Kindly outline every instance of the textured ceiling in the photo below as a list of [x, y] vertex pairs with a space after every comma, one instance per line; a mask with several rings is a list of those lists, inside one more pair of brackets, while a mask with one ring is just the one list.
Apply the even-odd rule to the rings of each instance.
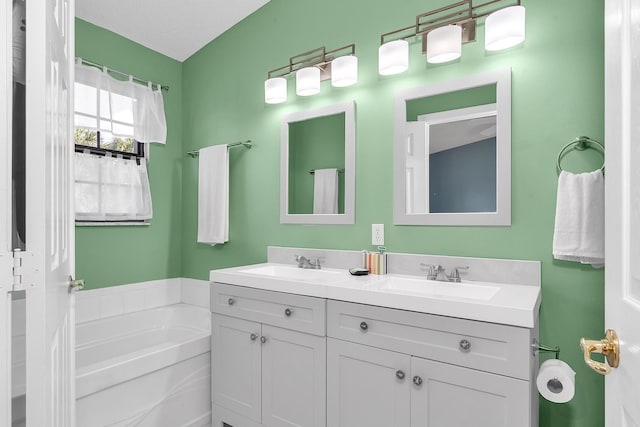
[[212, 0], [187, 0], [183, 1], [169, 0], [76, 0], [76, 16], [91, 23], [107, 29], [176, 60], [183, 61], [221, 34], [268, 2], [270, 0], [250, 0], [234, 1]]

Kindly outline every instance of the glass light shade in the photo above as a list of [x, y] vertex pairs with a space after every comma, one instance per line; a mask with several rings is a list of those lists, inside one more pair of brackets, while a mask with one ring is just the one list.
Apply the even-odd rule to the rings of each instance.
[[264, 84], [265, 90], [265, 102], [269, 104], [276, 104], [281, 103], [287, 101], [287, 80], [283, 77], [274, 77], [266, 80]]
[[454, 60], [461, 56], [462, 40], [462, 27], [455, 25], [448, 25], [443, 27], [437, 28], [431, 31], [427, 34], [427, 62], [432, 63], [442, 63]]
[[335, 58], [331, 63], [331, 84], [335, 87], [343, 87], [352, 85], [358, 82], [358, 60], [356, 56], [350, 55]]
[[512, 6], [494, 12], [488, 16], [485, 21], [485, 49], [489, 51], [493, 51], [505, 49], [514, 46], [523, 42], [525, 38], [525, 8], [522, 6]]
[[390, 42], [385, 43], [379, 47], [379, 75], [391, 75], [400, 73], [405, 71], [408, 69], [409, 55], [409, 48], [407, 40], [395, 40]]
[[320, 69], [315, 67], [308, 67], [300, 69], [296, 73], [296, 91], [297, 95], [302, 96], [309, 96], [314, 95], [320, 92]]

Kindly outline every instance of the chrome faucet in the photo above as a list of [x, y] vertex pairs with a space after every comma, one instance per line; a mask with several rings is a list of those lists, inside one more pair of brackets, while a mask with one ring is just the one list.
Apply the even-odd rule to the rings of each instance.
[[298, 268], [307, 269], [316, 269], [320, 270], [321, 268], [321, 262], [320, 258], [316, 258], [316, 259], [315, 263], [311, 261], [311, 260], [304, 256], [301, 256], [295, 255], [295, 259], [298, 264]]
[[427, 278], [429, 280], [434, 280], [439, 281], [460, 283], [461, 281], [459, 269], [469, 270], [469, 266], [461, 267], [454, 267], [450, 275], [447, 274], [445, 269], [440, 265], [436, 265], [420, 263], [421, 267], [428, 267]]

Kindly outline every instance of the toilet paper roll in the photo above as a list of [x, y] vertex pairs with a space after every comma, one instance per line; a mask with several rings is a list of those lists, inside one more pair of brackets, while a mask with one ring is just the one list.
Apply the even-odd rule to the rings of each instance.
[[548, 359], [540, 367], [536, 382], [539, 393], [546, 399], [555, 403], [565, 403], [569, 401], [574, 397], [575, 391], [575, 373], [568, 364], [563, 361], [556, 359]]

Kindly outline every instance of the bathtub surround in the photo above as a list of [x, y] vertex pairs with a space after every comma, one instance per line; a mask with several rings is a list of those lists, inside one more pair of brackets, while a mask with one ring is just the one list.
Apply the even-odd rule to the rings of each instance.
[[76, 324], [144, 310], [182, 303], [193, 305], [209, 309], [209, 289], [207, 280], [202, 280], [183, 278], [175, 278], [173, 279], [159, 280], [81, 291], [76, 294]]
[[82, 426], [177, 425], [207, 426], [210, 419], [210, 314], [205, 308], [184, 304], [174, 304], [77, 324], [76, 371], [77, 425]]
[[186, 278], [181, 278], [181, 302], [184, 303], [198, 306], [209, 309], [210, 301], [210, 288], [208, 280], [202, 280]]
[[208, 281], [169, 279], [78, 292], [77, 315], [76, 380], [78, 425], [172, 425], [208, 426], [211, 418], [210, 391], [210, 335], [209, 286]]
[[[423, 1], [409, 0], [401, 3], [329, 0], [322, 2], [273, 0], [181, 64], [80, 20], [76, 21], [78, 55], [172, 86], [165, 98], [169, 134], [167, 147], [152, 146], [150, 173], [155, 215], [148, 232], [141, 227], [82, 228], [77, 231], [77, 276], [86, 279], [89, 288], [178, 277], [206, 280], [211, 269], [265, 262], [267, 245], [351, 249], [358, 264], [362, 249], [370, 249], [371, 223], [386, 223], [385, 243], [390, 251], [438, 255], [524, 259], [542, 262], [541, 276], [543, 301], [540, 312], [540, 337], [543, 342], [561, 346], [563, 359], [576, 371], [576, 398], [563, 406], [540, 400], [540, 427], [601, 427], [604, 423], [604, 380], [585, 367], [577, 342], [581, 336], [600, 336], [603, 329], [603, 271], [553, 258], [551, 253], [557, 178], [555, 163], [560, 148], [578, 135], [587, 134], [601, 141], [604, 132], [603, 9], [600, 2], [527, 2], [527, 41], [522, 45], [500, 53], [487, 53], [480, 42], [464, 45], [461, 60], [444, 65], [426, 65], [418, 43], [412, 45], [408, 72], [398, 76], [380, 77], [377, 73], [379, 34], [403, 25], [407, 18], [427, 10]], [[507, 228], [392, 226], [393, 97], [400, 90], [505, 67], [512, 68], [512, 226]], [[279, 224], [279, 121], [287, 114], [353, 100], [357, 101], [356, 220], [353, 226], [314, 226], [286, 225]], [[264, 72], [279, 65], [279, 59], [321, 45], [341, 45], [348, 41], [358, 44], [359, 84], [346, 90], [322, 83], [320, 95], [310, 98], [292, 98], [287, 104], [265, 105], [263, 95]], [[239, 218], [229, 226], [233, 241], [213, 248], [197, 244], [197, 164], [183, 154], [208, 145], [253, 138], [256, 151], [249, 157], [242, 150], [230, 152], [230, 217]], [[563, 157], [563, 165], [575, 172], [593, 170], [601, 166], [602, 157], [595, 149]], [[579, 31], [558, 22], [579, 22], [590, 31]], [[368, 22], [352, 20], [366, 9]], [[234, 60], [221, 67], [221, 61], [231, 56]], [[478, 37], [481, 42], [485, 30], [480, 25]]]

